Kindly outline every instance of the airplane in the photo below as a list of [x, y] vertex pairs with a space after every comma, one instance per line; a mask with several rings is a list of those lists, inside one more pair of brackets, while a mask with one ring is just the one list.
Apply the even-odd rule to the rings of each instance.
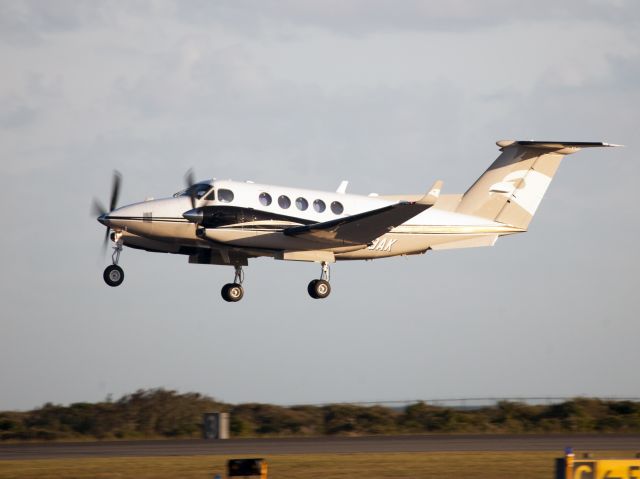
[[336, 191], [325, 191], [216, 179], [196, 182], [191, 169], [185, 176], [187, 187], [168, 198], [148, 200], [116, 208], [122, 176], [114, 171], [109, 211], [95, 199], [93, 209], [98, 221], [106, 226], [105, 247], [110, 237], [113, 244], [112, 264], [104, 270], [103, 278], [108, 286], [117, 287], [124, 281], [124, 272], [118, 263], [124, 246], [145, 251], [186, 255], [191, 264], [229, 265], [235, 268], [234, 281], [222, 286], [221, 295], [226, 302], [237, 302], [243, 298], [244, 267], [250, 258], [269, 257], [279, 260], [313, 262], [321, 264], [321, 275], [308, 284], [308, 294], [315, 299], [326, 298], [331, 293], [329, 265], [338, 261], [375, 259], [449, 249], [493, 246], [499, 237], [525, 232], [563, 158], [584, 148], [622, 146], [600, 142], [577, 142], [500, 140], [496, 143], [502, 153], [465, 193], [441, 195], [442, 182], [437, 180], [425, 194], [381, 195], [373, 193], [367, 196], [346, 193], [348, 181], [343, 181]]

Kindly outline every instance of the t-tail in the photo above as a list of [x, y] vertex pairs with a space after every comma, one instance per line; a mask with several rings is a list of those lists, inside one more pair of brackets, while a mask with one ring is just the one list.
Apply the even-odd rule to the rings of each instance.
[[599, 142], [568, 142], [503, 140], [496, 142], [502, 153], [485, 172], [464, 194], [456, 212], [488, 219], [526, 230], [562, 160], [565, 156], [576, 152], [583, 148], [621, 146]]

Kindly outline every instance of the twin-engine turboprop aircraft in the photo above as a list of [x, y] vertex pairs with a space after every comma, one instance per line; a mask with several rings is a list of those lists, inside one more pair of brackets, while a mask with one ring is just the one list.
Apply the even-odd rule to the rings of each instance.
[[125, 274], [118, 264], [123, 246], [149, 251], [188, 255], [190, 263], [234, 266], [235, 279], [220, 291], [225, 301], [236, 302], [243, 297], [243, 268], [250, 258], [265, 256], [281, 260], [303, 261], [321, 263], [321, 276], [308, 284], [308, 292], [312, 298], [326, 298], [330, 292], [329, 264], [342, 260], [369, 260], [393, 256], [419, 254], [431, 250], [492, 246], [500, 236], [525, 232], [562, 159], [582, 148], [619, 146], [600, 142], [503, 141], [496, 142], [502, 153], [476, 182], [463, 194], [441, 195], [442, 182], [438, 181], [423, 195], [354, 195], [346, 193], [347, 181], [343, 182], [335, 192], [330, 192], [225, 180], [193, 181], [191, 172], [187, 176], [187, 188], [166, 199], [149, 200], [115, 209], [122, 179], [115, 173], [109, 211], [94, 201], [98, 221], [107, 227], [105, 242], [110, 237], [115, 244], [111, 265], [104, 270], [104, 280], [110, 286], [120, 286]]

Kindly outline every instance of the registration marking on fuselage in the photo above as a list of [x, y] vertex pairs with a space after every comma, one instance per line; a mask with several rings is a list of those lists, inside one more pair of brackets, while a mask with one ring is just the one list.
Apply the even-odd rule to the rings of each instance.
[[391, 252], [393, 247], [398, 240], [396, 239], [389, 239], [382, 237], [383, 238], [378, 238], [372, 242], [368, 249], [371, 250], [384, 251]]

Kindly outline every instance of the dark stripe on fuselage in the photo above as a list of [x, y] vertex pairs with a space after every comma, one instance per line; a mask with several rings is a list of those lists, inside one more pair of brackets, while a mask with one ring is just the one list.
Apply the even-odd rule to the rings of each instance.
[[[206, 228], [214, 228], [223, 226], [234, 225], [251, 222], [264, 221], [275, 221], [295, 223], [302, 225], [309, 225], [317, 223], [316, 221], [249, 208], [215, 205], [217, 206], [206, 206], [197, 208], [202, 214], [202, 221], [199, 225]], [[162, 222], [172, 222], [181, 223], [188, 222], [186, 219], [178, 217], [157, 217], [152, 215], [144, 216], [122, 216], [110, 215], [105, 219], [123, 220], [127, 221]], [[271, 226], [266, 226], [266, 228], [271, 228]], [[287, 228], [292, 225], [286, 225]]]
[[208, 206], [197, 208], [197, 210], [202, 212], [203, 218], [201, 225], [206, 228], [214, 228], [223, 226], [234, 225], [250, 222], [265, 221], [276, 221], [297, 223], [303, 225], [315, 224], [316, 221], [285, 215], [249, 208], [215, 205], [217, 206]]
[[[463, 230], [470, 227], [466, 225], [454, 225], [446, 227], [452, 230], [459, 228], [463, 231], [390, 231], [389, 234], [402, 235], [448, 235], [457, 234], [468, 235], [477, 234], [479, 235], [516, 233], [520, 231], [505, 230], [486, 228], [481, 231], [465, 231]], [[215, 226], [210, 223], [199, 225], [206, 228], [221, 228], [231, 230], [238, 230], [260, 232], [272, 232], [283, 231], [297, 226], [289, 224], [277, 224], [243, 225], [243, 223], [219, 224]], [[156, 222], [169, 223], [190, 223], [185, 218], [169, 217], [148, 217], [110, 216], [105, 219], [114, 219], [128, 221], [138, 221], [148, 223]], [[288, 221], [309, 221], [293, 218], [295, 217], [286, 217]], [[442, 225], [433, 225], [434, 228], [442, 227]], [[247, 219], [245, 222], [256, 221]], [[275, 219], [270, 220], [275, 222]]]
[[104, 219], [111, 220], [138, 221], [142, 221], [146, 223], [151, 222], [162, 222], [185, 223], [189, 223], [186, 219], [182, 218], [172, 217], [155, 217], [143, 216], [145, 217], [137, 216], [108, 216]]

